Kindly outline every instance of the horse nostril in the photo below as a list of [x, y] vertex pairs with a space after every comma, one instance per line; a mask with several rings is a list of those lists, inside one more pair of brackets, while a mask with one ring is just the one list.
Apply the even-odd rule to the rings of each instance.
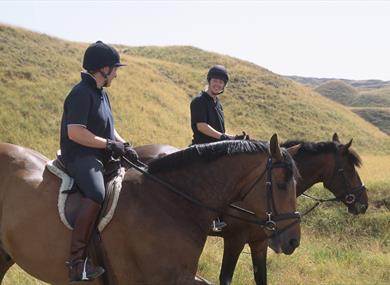
[[363, 204], [361, 207], [363, 213], [365, 213], [368, 208], [368, 204]]
[[290, 246], [293, 248], [297, 248], [299, 245], [299, 243], [297, 239], [291, 239], [290, 242]]

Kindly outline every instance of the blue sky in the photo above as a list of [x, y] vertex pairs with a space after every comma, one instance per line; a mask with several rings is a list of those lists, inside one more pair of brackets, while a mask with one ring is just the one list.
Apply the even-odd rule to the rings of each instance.
[[247, 60], [279, 74], [318, 77], [329, 77], [355, 79], [375, 79], [390, 80], [390, 1], [193, 1], [187, 0], [177, 1], [81, 1], [36, 1], [0, 0], [0, 23], [13, 25], [68, 40], [82, 42], [93, 42], [99, 39], [109, 43], [125, 44], [130, 46], [149, 45], [189, 45]]

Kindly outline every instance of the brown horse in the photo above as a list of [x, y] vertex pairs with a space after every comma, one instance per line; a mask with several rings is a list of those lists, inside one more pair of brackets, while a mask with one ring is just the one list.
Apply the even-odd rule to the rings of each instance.
[[[358, 154], [350, 148], [352, 141], [344, 145], [340, 143], [337, 135], [335, 133], [331, 142], [309, 143], [297, 141], [291, 141], [281, 145], [287, 147], [292, 145], [301, 144], [303, 145], [296, 155], [293, 156], [302, 178], [297, 181], [297, 196], [302, 194], [313, 185], [319, 182], [323, 183], [325, 188], [329, 190], [334, 194], [335, 198], [329, 200], [341, 201], [348, 207], [348, 211], [353, 214], [365, 213], [368, 206], [368, 199], [366, 190], [355, 168], [361, 166], [361, 160]], [[266, 264], [267, 248], [268, 242], [266, 233], [257, 227], [250, 224], [241, 222], [225, 216], [224, 220], [228, 223], [228, 227], [218, 234], [211, 232], [208, 234], [220, 236], [224, 238], [224, 251], [221, 271], [219, 279], [221, 284], [225, 285], [231, 283], [235, 267], [240, 254], [247, 242], [250, 246], [256, 284], [267, 284]], [[152, 152], [158, 150], [157, 145], [152, 148], [147, 147], [141, 151], [141, 156], [147, 153], [150, 157]], [[246, 201], [234, 204], [250, 209], [252, 202], [245, 198]], [[161, 149], [173, 151], [177, 151], [177, 149], [161, 145]], [[230, 213], [235, 213], [235, 210], [231, 210]], [[279, 251], [277, 247], [273, 246], [273, 248]]]
[[[102, 240], [112, 272], [113, 280], [118, 284], [205, 284], [205, 282], [195, 278], [199, 258], [206, 240], [211, 221], [231, 203], [240, 200], [245, 196], [256, 202], [251, 210], [256, 214], [250, 219], [257, 224], [264, 225], [269, 222], [275, 222], [280, 232], [281, 248], [286, 252], [291, 253], [299, 243], [300, 237], [299, 216], [296, 212], [295, 183], [293, 175], [294, 163], [288, 151], [279, 148], [277, 136], [273, 136], [268, 146], [258, 142], [223, 142], [191, 147], [155, 161], [150, 165], [149, 172], [159, 179], [179, 189], [176, 194], [145, 175], [137, 174], [134, 169], [127, 171], [115, 215], [112, 221], [102, 233]], [[68, 257], [71, 233], [60, 221], [57, 208], [57, 194], [60, 180], [45, 169], [47, 158], [32, 150], [18, 146], [7, 144], [0, 144], [0, 281], [11, 264], [16, 263], [27, 272], [39, 279], [56, 285], [68, 284], [67, 271], [65, 263]], [[298, 149], [293, 147], [288, 150], [293, 152]], [[265, 211], [273, 211], [268, 217]], [[100, 284], [98, 280], [91, 284]]]

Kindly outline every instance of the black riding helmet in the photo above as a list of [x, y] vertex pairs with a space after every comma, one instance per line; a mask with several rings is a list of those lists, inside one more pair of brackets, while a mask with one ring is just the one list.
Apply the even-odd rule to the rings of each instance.
[[207, 76], [207, 81], [210, 82], [211, 78], [213, 78], [220, 79], [224, 81], [226, 85], [229, 80], [227, 69], [224, 66], [220, 65], [213, 65], [209, 70]]
[[95, 71], [106, 66], [113, 67], [125, 66], [126, 64], [121, 64], [119, 54], [116, 49], [106, 44], [101, 41], [96, 41], [98, 42], [92, 44], [86, 49], [83, 60], [83, 68], [88, 71]]

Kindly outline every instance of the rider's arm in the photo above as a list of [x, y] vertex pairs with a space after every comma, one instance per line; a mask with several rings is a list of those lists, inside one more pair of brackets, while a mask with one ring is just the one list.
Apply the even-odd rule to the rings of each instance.
[[197, 126], [198, 131], [208, 136], [216, 139], [220, 139], [222, 133], [216, 130], [208, 124], [204, 122], [198, 122], [200, 123], [196, 123], [196, 128]]
[[97, 148], [102, 149], [106, 148], [107, 143], [106, 139], [95, 135], [91, 132], [84, 126], [82, 125], [72, 124], [67, 126], [68, 134], [69, 139], [81, 145], [93, 148]]
[[124, 143], [127, 141], [123, 139], [116, 130], [117, 129], [114, 129], [114, 133], [116, 141], [120, 141], [120, 142]]
[[[211, 137], [215, 139], [220, 139], [222, 133], [216, 130], [207, 123], [207, 108], [200, 97], [197, 97], [192, 101], [190, 105], [191, 117], [191, 124], [196, 126], [196, 129], [200, 132], [207, 136]], [[232, 137], [233, 136], [227, 135], [228, 137]]]

